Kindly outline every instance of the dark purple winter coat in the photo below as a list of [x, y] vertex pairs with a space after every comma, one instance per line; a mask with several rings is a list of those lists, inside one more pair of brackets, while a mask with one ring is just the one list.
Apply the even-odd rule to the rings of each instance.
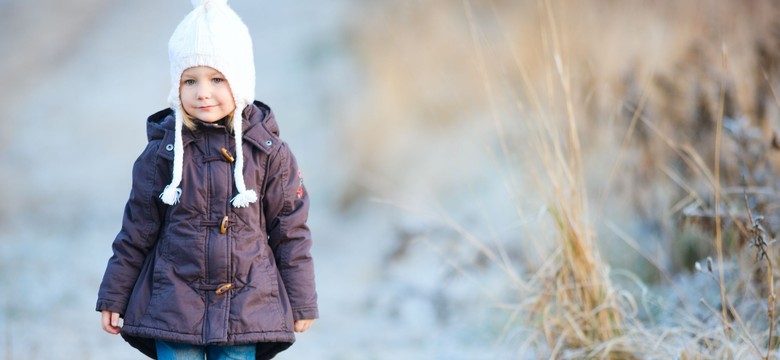
[[318, 311], [311, 254], [311, 235], [306, 224], [309, 202], [295, 159], [287, 145], [279, 139], [278, 126], [268, 105], [256, 102], [243, 111], [243, 149], [245, 160], [244, 176], [247, 188], [257, 190], [259, 200], [245, 208], [234, 208], [228, 201], [237, 194], [233, 180], [233, 165], [220, 149], [235, 155], [234, 137], [224, 126], [202, 123], [195, 132], [183, 128], [184, 162], [180, 203], [170, 206], [161, 202], [159, 195], [171, 180], [174, 131], [173, 112], [167, 109], [150, 116], [147, 125], [149, 143], [134, 165], [132, 190], [124, 212], [122, 227], [113, 244], [113, 255], [110, 259], [99, 291], [96, 309], [119, 312], [123, 317], [122, 337], [149, 357], [156, 358], [154, 339], [202, 345], [211, 344], [227, 345], [257, 343], [258, 359], [269, 358], [294, 343], [293, 320], [318, 318]]

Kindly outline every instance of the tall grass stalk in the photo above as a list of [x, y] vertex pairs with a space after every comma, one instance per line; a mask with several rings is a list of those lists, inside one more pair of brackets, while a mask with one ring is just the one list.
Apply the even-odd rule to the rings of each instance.
[[[595, 235], [590, 221], [588, 200], [583, 171], [582, 152], [577, 125], [576, 111], [572, 91], [572, 82], [561, 46], [560, 32], [554, 8], [550, 1], [546, 0], [540, 6], [547, 22], [548, 31], [544, 34], [553, 66], [552, 73], [554, 81], [548, 90], [548, 94], [560, 94], [566, 114], [560, 120], [541, 114], [555, 114], [551, 109], [536, 109], [540, 116], [529, 118], [528, 125], [537, 136], [532, 136], [532, 150], [537, 153], [543, 176], [539, 184], [546, 184], [546, 188], [542, 189], [555, 224], [557, 251], [553, 254], [555, 261], [552, 269], [548, 294], [539, 297], [540, 323], [548, 342], [552, 347], [551, 358], [559, 358], [564, 349], [586, 350], [589, 356], [612, 357], [630, 357], [629, 353], [623, 351], [615, 341], [623, 334], [625, 327], [625, 317], [620, 307], [617, 294], [608, 276], [608, 268], [601, 258], [595, 242]], [[527, 91], [534, 94], [534, 89], [529, 87]], [[557, 99], [551, 98], [550, 103], [555, 104]]]
[[[729, 338], [729, 327], [727, 313], [727, 305], [728, 301], [726, 297], [725, 280], [723, 262], [723, 244], [720, 211], [721, 200], [720, 181], [720, 165], [722, 137], [723, 115], [725, 100], [725, 86], [721, 86], [720, 93], [720, 101], [718, 110], [715, 140], [714, 170], [715, 222], [716, 246], [718, 266], [720, 292], [721, 294], [721, 318], [724, 324], [724, 333], [727, 342]], [[723, 46], [723, 64], [725, 69], [727, 67], [725, 45]]]

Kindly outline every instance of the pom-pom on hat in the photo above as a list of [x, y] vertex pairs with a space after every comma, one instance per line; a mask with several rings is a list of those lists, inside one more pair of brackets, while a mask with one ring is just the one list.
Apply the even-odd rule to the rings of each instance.
[[236, 106], [234, 114], [233, 128], [236, 150], [234, 174], [235, 182], [238, 193], [231, 201], [234, 207], [246, 207], [257, 201], [257, 195], [254, 190], [246, 188], [243, 176], [242, 125], [242, 112], [254, 101], [255, 74], [252, 43], [248, 29], [239, 17], [227, 4], [227, 0], [191, 0], [194, 8], [179, 24], [170, 39], [168, 47], [169, 53], [171, 81], [171, 90], [168, 98], [169, 104], [175, 115], [175, 129], [173, 175], [171, 183], [167, 186], [160, 196], [163, 202], [170, 205], [177, 204], [181, 195], [180, 183], [182, 179], [183, 165], [183, 153], [182, 132], [184, 112], [180, 100], [180, 81], [182, 72], [190, 67], [207, 66], [216, 69], [222, 73], [230, 86]]

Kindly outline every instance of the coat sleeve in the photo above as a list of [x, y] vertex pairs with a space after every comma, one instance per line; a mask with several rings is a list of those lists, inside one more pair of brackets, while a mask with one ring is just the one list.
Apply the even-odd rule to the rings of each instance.
[[158, 199], [159, 191], [155, 192], [157, 188], [156, 184], [161, 168], [158, 164], [158, 157], [159, 141], [151, 141], [135, 162], [132, 171], [132, 186], [130, 195], [124, 210], [122, 226], [112, 245], [113, 254], [108, 261], [102, 282], [99, 289], [96, 311], [106, 310], [116, 312], [124, 315], [130, 296], [144, 261], [156, 242], [160, 230], [162, 206]]
[[309, 197], [304, 185], [294, 156], [286, 144], [282, 143], [280, 149], [270, 160], [265, 196], [263, 198], [269, 243], [273, 251], [277, 266], [289, 297], [295, 320], [319, 318], [314, 276], [313, 261], [310, 251], [312, 243], [311, 233], [306, 223], [309, 209]]

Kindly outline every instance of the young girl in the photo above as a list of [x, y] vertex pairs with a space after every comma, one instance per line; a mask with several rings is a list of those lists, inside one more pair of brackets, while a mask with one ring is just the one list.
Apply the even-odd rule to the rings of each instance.
[[[124, 212], [122, 227], [113, 244], [113, 252], [100, 287], [96, 309], [102, 313], [102, 329], [112, 334], [121, 334], [131, 345], [152, 358], [169, 359], [198, 358], [269, 359], [295, 342], [294, 333], [306, 331], [318, 315], [309, 230], [306, 224], [309, 199], [294, 157], [287, 145], [279, 139], [279, 128], [269, 107], [254, 100], [255, 75], [251, 39], [247, 28], [224, 0], [194, 0], [195, 9], [178, 25], [169, 43], [172, 88], [168, 98], [170, 107], [149, 117], [147, 125], [148, 144], [134, 165], [132, 190]], [[120, 328], [119, 317], [125, 320]]]

